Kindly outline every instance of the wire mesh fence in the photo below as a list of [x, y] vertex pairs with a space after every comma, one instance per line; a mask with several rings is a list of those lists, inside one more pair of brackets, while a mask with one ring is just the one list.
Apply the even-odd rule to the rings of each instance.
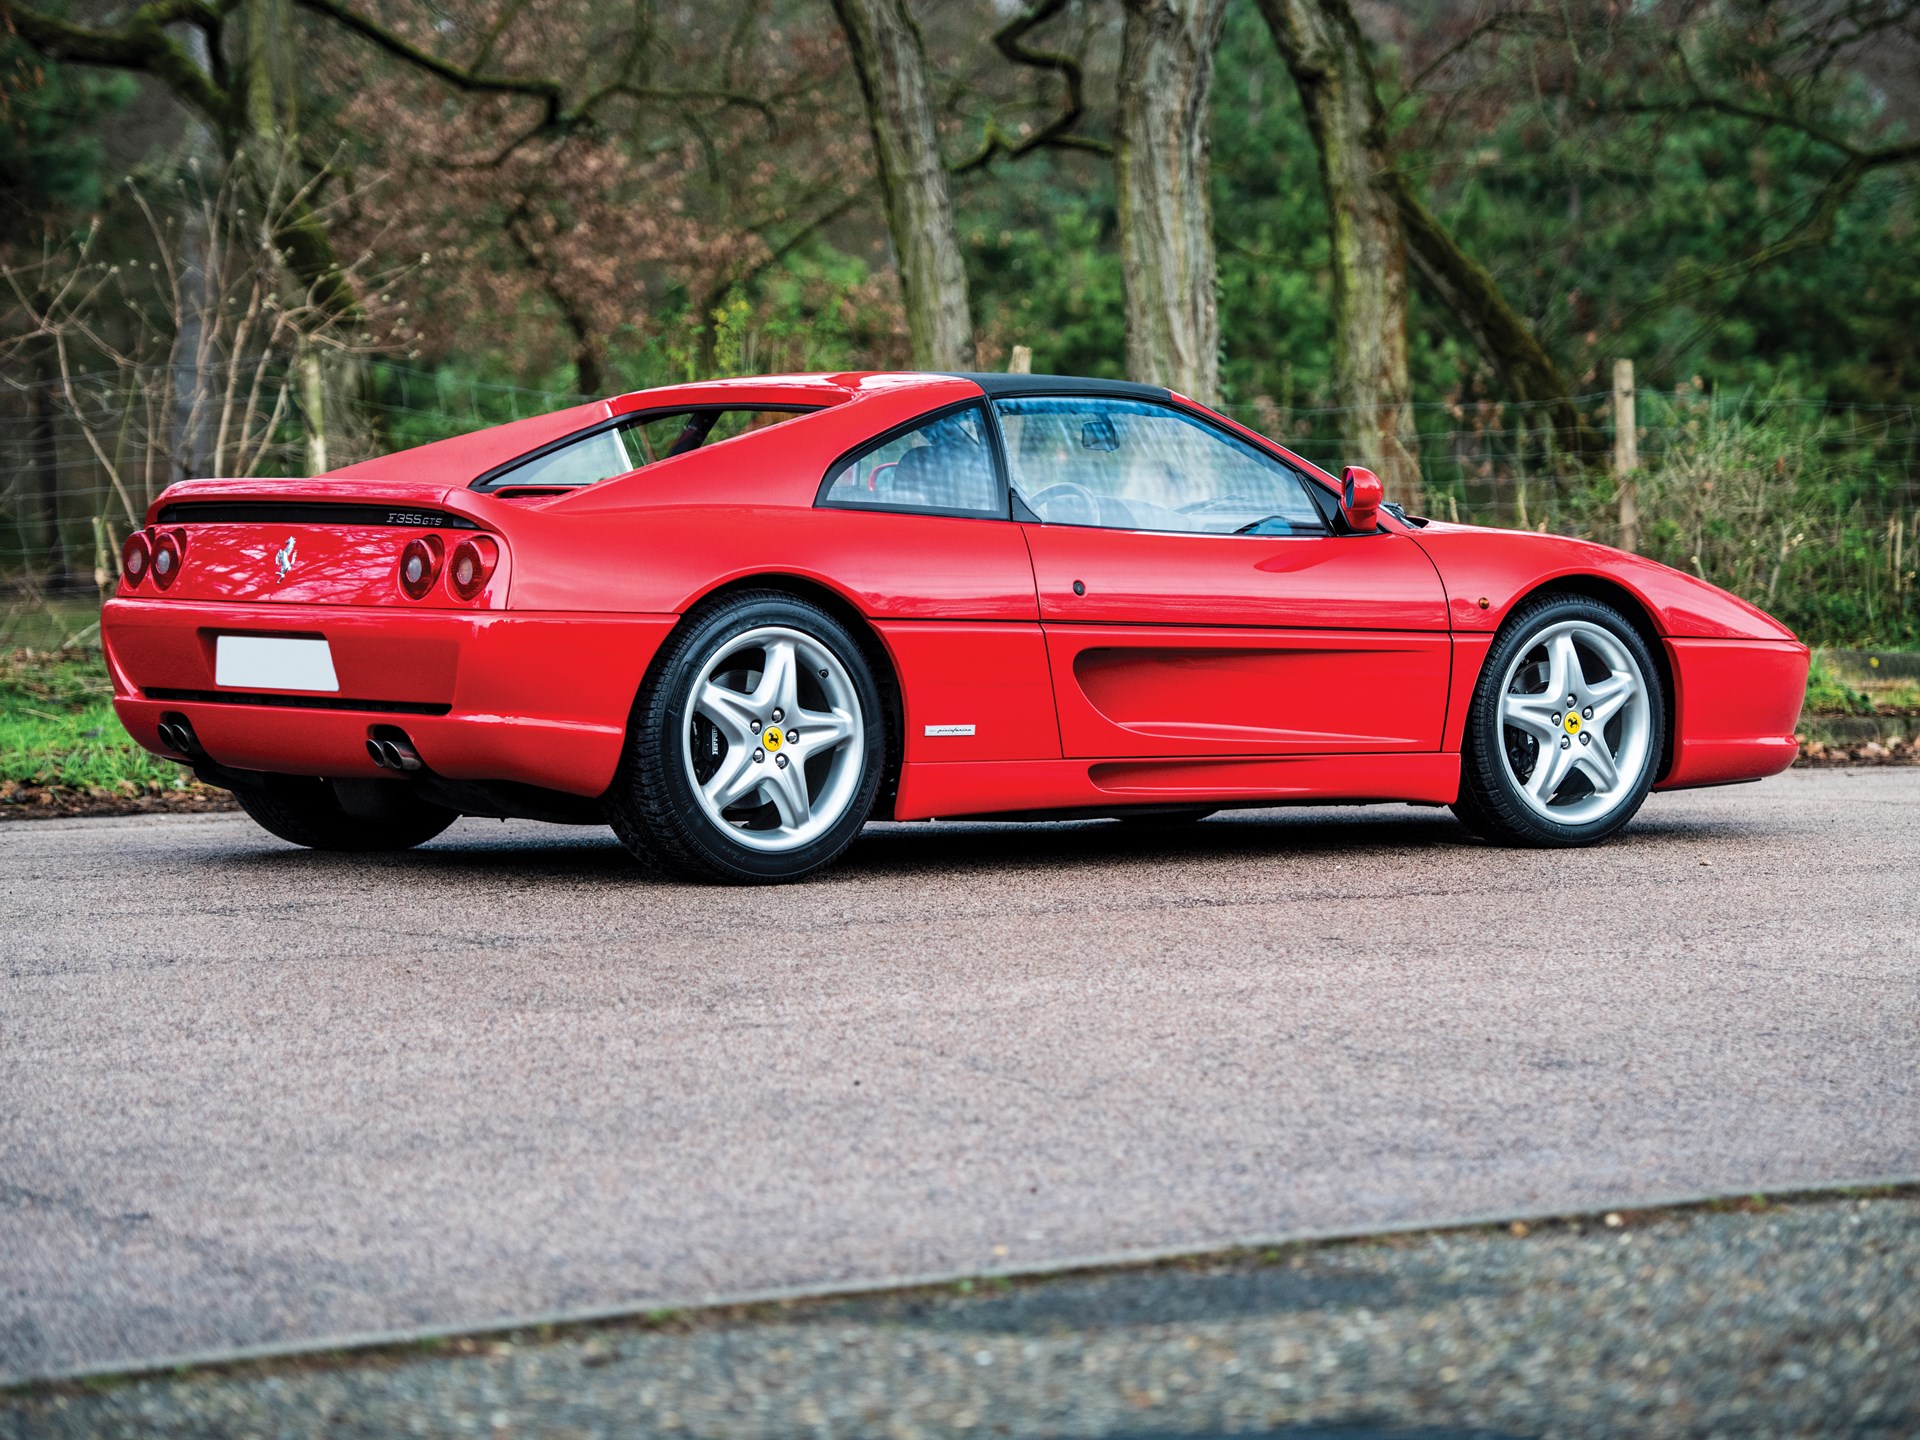
[[[323, 426], [293, 364], [254, 361], [185, 376], [156, 367], [67, 377], [7, 377], [0, 387], [0, 587], [19, 595], [84, 590], [112, 583], [120, 541], [166, 484], [189, 473], [311, 474], [315, 431], [322, 430], [329, 467], [577, 402], [582, 397], [375, 360], [357, 361], [345, 386], [336, 373]], [[1754, 599], [1820, 641], [1920, 642], [1914, 570], [1920, 563], [1920, 414], [1906, 406], [1837, 406], [1776, 395], [1685, 390], [1636, 392], [1635, 548]], [[1414, 406], [1425, 510], [1434, 518], [1577, 535], [1615, 545], [1621, 541], [1620, 479], [1609, 465], [1580, 461], [1560, 448], [1546, 407], [1465, 400]], [[1335, 474], [1350, 456], [1349, 411], [1256, 401], [1224, 407], [1234, 417]], [[1575, 401], [1602, 440], [1613, 440], [1613, 394], [1601, 391]], [[222, 397], [184, 424], [180, 397], [189, 391]]]
[[576, 403], [583, 397], [370, 360], [335, 365], [323, 418], [316, 395], [285, 357], [255, 357], [202, 367], [123, 367], [70, 376], [9, 377], [0, 388], [0, 588], [57, 590], [93, 587], [116, 562], [118, 539], [143, 522], [146, 509], [166, 486], [181, 478], [215, 475], [291, 476], [315, 473], [315, 436], [320, 435], [327, 468]]

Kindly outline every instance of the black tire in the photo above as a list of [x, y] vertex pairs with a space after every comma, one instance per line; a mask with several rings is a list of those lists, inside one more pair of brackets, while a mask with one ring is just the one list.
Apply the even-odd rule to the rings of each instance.
[[309, 777], [268, 775], [235, 787], [234, 794], [242, 809], [262, 828], [284, 840], [311, 849], [339, 852], [378, 852], [410, 849], [436, 837], [459, 817], [456, 812], [421, 801], [397, 781], [361, 787], [375, 798], [357, 814], [346, 811], [329, 781]]
[[[604, 801], [609, 822], [627, 849], [649, 869], [670, 877], [709, 883], [774, 884], [801, 880], [827, 867], [847, 849], [871, 815], [886, 769], [888, 722], [874, 668], [860, 644], [836, 618], [809, 601], [779, 591], [749, 591], [727, 596], [690, 613], [668, 639], [642, 688], [631, 717], [623, 760]], [[828, 651], [851, 683], [860, 712], [861, 732], [854, 755], [859, 771], [844, 812], [818, 838], [792, 849], [770, 852], [742, 842], [733, 829], [711, 817], [698, 799], [681, 744], [694, 720], [691, 703], [703, 663], [729, 641], [769, 626], [797, 631]]]
[[[1587, 596], [1549, 594], [1524, 603], [1503, 625], [1490, 650], [1473, 693], [1463, 742], [1461, 795], [1451, 808], [1473, 833], [1497, 843], [1533, 847], [1573, 847], [1594, 844], [1616, 833], [1636, 815], [1655, 781], [1664, 754], [1667, 710], [1661, 671], [1643, 636], [1618, 608]], [[1605, 814], [1583, 823], [1561, 823], [1542, 815], [1523, 796], [1508, 749], [1511, 742], [1525, 759], [1528, 740], [1502, 722], [1501, 688], [1509, 669], [1545, 630], [1572, 621], [1598, 627], [1609, 633], [1632, 659], [1640, 673], [1645, 692], [1647, 736], [1639, 772], [1630, 785], [1622, 775], [1622, 793]], [[1539, 764], [1535, 748], [1531, 763]]]

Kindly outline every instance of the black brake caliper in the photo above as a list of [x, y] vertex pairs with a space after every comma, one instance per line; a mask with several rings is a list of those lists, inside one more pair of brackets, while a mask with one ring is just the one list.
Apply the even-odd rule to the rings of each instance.
[[[1539, 752], [1538, 742], [1532, 736], [1511, 727], [1503, 726], [1502, 736], [1508, 760], [1514, 774], [1524, 780], [1530, 777]], [[1514, 681], [1519, 693], [1528, 694], [1544, 693], [1548, 676], [1548, 667], [1544, 660], [1520, 667], [1515, 673]]]
[[696, 779], [703, 786], [716, 773], [726, 752], [727, 742], [717, 727], [703, 716], [697, 715], [692, 720], [693, 734], [692, 755]]

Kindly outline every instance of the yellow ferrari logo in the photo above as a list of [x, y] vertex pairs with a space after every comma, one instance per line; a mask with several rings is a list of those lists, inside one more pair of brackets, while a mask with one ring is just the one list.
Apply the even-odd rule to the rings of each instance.
[[777, 727], [768, 727], [761, 739], [765, 749], [770, 752], [779, 750], [783, 743], [783, 735]]
[[1569, 712], [1566, 716], [1564, 724], [1568, 734], [1577, 734], [1581, 727], [1581, 717], [1576, 713]]

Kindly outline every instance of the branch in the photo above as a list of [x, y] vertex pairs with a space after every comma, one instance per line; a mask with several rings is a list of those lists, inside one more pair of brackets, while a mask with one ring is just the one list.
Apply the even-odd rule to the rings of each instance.
[[1083, 68], [1076, 56], [1064, 52], [1035, 49], [1025, 44], [1025, 35], [1064, 9], [1069, 0], [1039, 0], [995, 31], [991, 39], [1000, 53], [1013, 63], [1058, 74], [1066, 86], [1061, 107], [1052, 119], [1029, 135], [1012, 137], [990, 116], [979, 148], [967, 159], [951, 167], [953, 174], [966, 174], [986, 167], [998, 156], [1016, 159], [1042, 147], [1069, 149], [1111, 156], [1111, 144], [1073, 132], [1085, 110]]
[[1500, 10], [1474, 25], [1465, 35], [1444, 49], [1407, 83], [1395, 104], [1401, 104], [1419, 94], [1427, 81], [1451, 62], [1488, 35], [1529, 32], [1550, 27], [1551, 18], [1522, 10]]
[[303, 8], [328, 18], [354, 32], [388, 54], [430, 74], [462, 92], [500, 94], [539, 101], [544, 108], [543, 128], [565, 128], [570, 119], [561, 85], [551, 80], [483, 74], [446, 61], [336, 0], [296, 0]]
[[1742, 278], [1793, 254], [1822, 245], [1830, 238], [1840, 211], [1871, 171], [1920, 160], [1920, 141], [1868, 151], [1855, 151], [1814, 198], [1806, 216], [1777, 240], [1757, 245], [1744, 257], [1726, 264], [1699, 269], [1626, 312], [1623, 324], [1734, 279]]
[[77, 25], [7, 0], [0, 0], [0, 20], [9, 25], [26, 43], [51, 60], [150, 74], [183, 102], [223, 129], [232, 129], [237, 118], [233, 96], [213, 79], [164, 28], [172, 24], [191, 23], [217, 38], [223, 14], [198, 0], [155, 0], [135, 11], [119, 29], [98, 29]]
[[496, 94], [539, 103], [542, 115], [538, 122], [505, 148], [492, 163], [499, 163], [525, 143], [542, 134], [574, 132], [591, 126], [597, 106], [615, 96], [645, 102], [718, 101], [759, 111], [771, 130], [776, 120], [768, 102], [750, 93], [720, 88], [643, 86], [620, 80], [593, 92], [577, 106], [568, 107], [564, 87], [552, 79], [488, 74], [447, 61], [350, 8], [339, 0], [296, 0], [303, 8], [331, 19], [390, 55], [467, 94]]

